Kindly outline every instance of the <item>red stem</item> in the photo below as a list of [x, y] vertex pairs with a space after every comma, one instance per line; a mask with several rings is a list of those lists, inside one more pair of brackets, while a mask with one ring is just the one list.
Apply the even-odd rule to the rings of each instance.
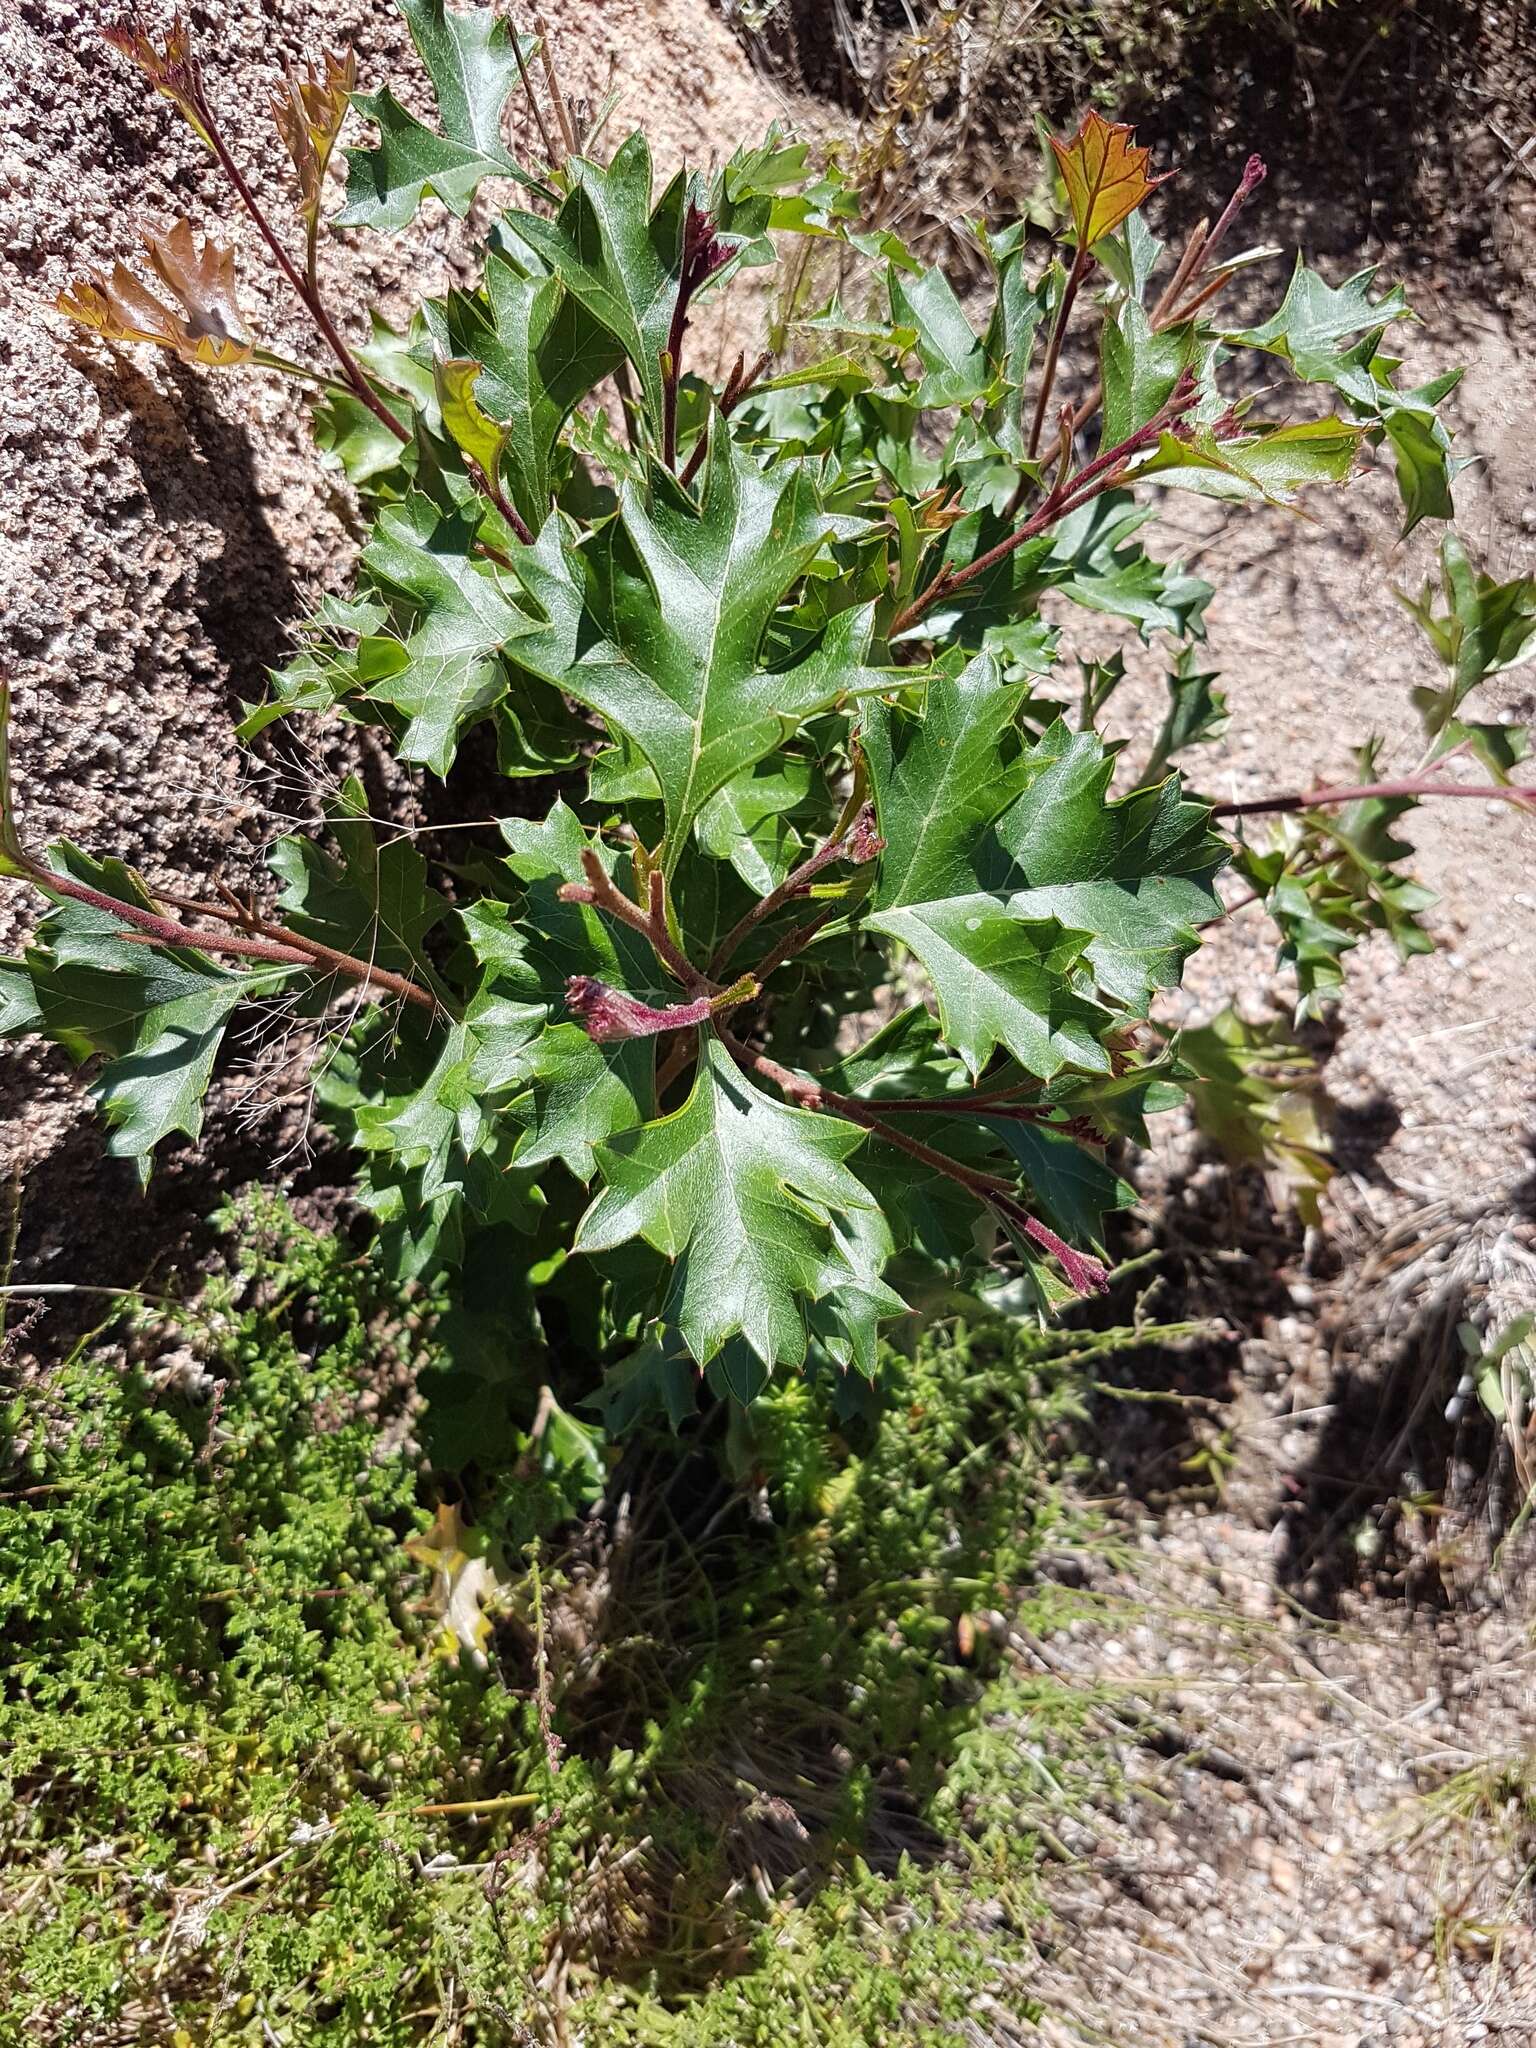
[[595, 850], [589, 848], [582, 854], [582, 866], [587, 879], [585, 884], [564, 884], [558, 892], [563, 900], [589, 902], [645, 936], [660, 959], [677, 980], [692, 991], [717, 992], [708, 976], [701, 974], [674, 943], [666, 927], [664, 910], [645, 911], [623, 894], [608, 876]]
[[718, 946], [709, 964], [709, 975], [716, 980], [751, 931], [795, 896], [805, 893], [817, 875], [828, 865], [845, 858], [861, 862], [873, 858], [883, 844], [874, 837], [874, 809], [869, 803], [862, 806], [847, 830], [827, 841], [739, 919]]
[[114, 897], [58, 873], [29, 863], [28, 876], [43, 893], [76, 901], [116, 917], [154, 944], [253, 958], [276, 964], [314, 968], [323, 964], [436, 1012], [442, 1007], [431, 993], [401, 976], [278, 926], [262, 924], [257, 935], [230, 932], [206, 933]]
[[948, 595], [984, 574], [1017, 549], [1088, 502], [1124, 481], [1125, 465], [1136, 454], [1156, 443], [1164, 429], [1199, 402], [1192, 377], [1186, 373], [1165, 405], [1147, 422], [1115, 447], [1103, 451], [1065, 483], [1056, 485], [1035, 513], [1011, 535], [958, 572], [944, 567], [896, 618], [887, 637], [895, 638], [915, 624], [939, 597]]
[[1054, 383], [1068, 319], [1080, 286], [1094, 260], [1086, 246], [1079, 245], [1075, 250], [1042, 369], [1042, 377], [1027, 449], [1029, 459], [1035, 458], [1040, 441], [1046, 410]]
[[333, 353], [357, 397], [399, 441], [408, 443], [412, 436], [375, 393], [349, 347], [336, 328], [319, 295], [289, 257], [226, 144], [199, 80], [197, 88], [197, 107], [217, 159], [266, 242], [277, 263]]
[[1100, 1261], [1076, 1251], [1023, 1207], [1011, 1186], [1000, 1177], [965, 1166], [891, 1125], [860, 1099], [820, 1088], [760, 1053], [752, 1052], [723, 1029], [718, 1030], [721, 1041], [739, 1066], [772, 1081], [790, 1099], [808, 1108], [821, 1109], [851, 1120], [934, 1171], [964, 1187], [1057, 1259], [1072, 1286], [1083, 1294], [1106, 1290], [1109, 1275]]
[[[718, 402], [718, 410], [722, 419], [727, 418], [750, 392], [772, 360], [771, 353], [764, 351], [749, 369], [745, 368], [743, 355], [739, 355]], [[700, 433], [679, 480], [686, 486], [691, 484], [703, 462], [709, 439], [707, 433]]]
[[824, 926], [844, 909], [844, 902], [834, 900], [823, 905], [804, 923], [790, 930], [778, 941], [755, 967], [754, 972], [760, 983], [765, 983], [771, 975], [808, 947]]
[[[469, 465], [474, 475], [479, 478], [487, 495], [509, 527], [525, 545], [533, 545], [533, 534], [509, 499], [500, 483], [478, 463], [471, 461]], [[502, 552], [498, 558], [508, 566], [512, 566], [510, 559]]]
[[1216, 804], [1211, 808], [1212, 817], [1222, 817], [1299, 812], [1321, 807], [1379, 798], [1423, 797], [1476, 798], [1507, 801], [1522, 806], [1536, 804], [1536, 787], [1496, 785], [1468, 785], [1408, 778], [1402, 780], [1340, 788], [1324, 787], [1301, 793]]

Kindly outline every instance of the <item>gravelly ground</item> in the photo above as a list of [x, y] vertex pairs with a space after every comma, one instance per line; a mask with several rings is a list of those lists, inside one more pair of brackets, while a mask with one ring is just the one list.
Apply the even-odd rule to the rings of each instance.
[[[1254, 1183], [1235, 1182], [1186, 1136], [1145, 1172], [1144, 1203], [1168, 1255], [1169, 1291], [1155, 1303], [1223, 1317], [1232, 1340], [1201, 1360], [1159, 1359], [1137, 1381], [1186, 1405], [1108, 1414], [1102, 1476], [1135, 1539], [1131, 1566], [1099, 1580], [1102, 1615], [1046, 1642], [1013, 1642], [1024, 1667], [1122, 1689], [1127, 1725], [1105, 1724], [1129, 1789], [1092, 1798], [1047, 1886], [1054, 1915], [1034, 1967], [981, 1993], [974, 2039], [1168, 2048], [1441, 2048], [1536, 2043], [1535, 1673], [1529, 1539], [1506, 1537], [1520, 1495], [1508, 1446], [1472, 1405], [1446, 1421], [1459, 1370], [1457, 1322], [1499, 1323], [1536, 1302], [1536, 819], [1480, 800], [1424, 808], [1411, 827], [1442, 951], [1403, 966], [1379, 939], [1357, 951], [1323, 1065], [1341, 1164], [1316, 1231], [1305, 1232]], [[1171, 502], [1158, 539], [1217, 583], [1208, 651], [1233, 704], [1232, 738], [1200, 761], [1201, 786], [1229, 798], [1355, 779], [1351, 752], [1370, 732], [1383, 735], [1382, 773], [1410, 772], [1417, 755], [1409, 691], [1434, 665], [1390, 585], [1416, 588], [1433, 563], [1432, 531], [1398, 544], [1394, 487], [1384, 472], [1319, 505], [1313, 524], [1271, 515], [1225, 521], [1199, 501]], [[1336, 280], [1368, 261], [1405, 273], [1424, 322], [1411, 336], [1414, 365], [1469, 364], [1456, 404], [1461, 446], [1482, 459], [1458, 489], [1464, 535], [1493, 575], [1536, 569], [1536, 181], [1490, 169], [1499, 196], [1470, 229], [1383, 242], [1367, 165], [1358, 195], [1332, 181], [1309, 229], [1305, 171], [1280, 196], [1280, 217]], [[1295, 1000], [1268, 926], [1250, 908], [1216, 931], [1166, 1017], [1202, 1019], [1232, 1000], [1254, 1017]], [[1468, 135], [1491, 147], [1480, 115], [1532, 60], [1510, 17], [1488, 13], [1507, 56], [1424, 159], [1429, 190]], [[1138, 651], [1120, 714], [1143, 748], [1161, 667]], [[1536, 715], [1536, 668], [1494, 682], [1485, 715]], [[1191, 1504], [1184, 1458], [1203, 1446], [1219, 1478], [1212, 1504]]]

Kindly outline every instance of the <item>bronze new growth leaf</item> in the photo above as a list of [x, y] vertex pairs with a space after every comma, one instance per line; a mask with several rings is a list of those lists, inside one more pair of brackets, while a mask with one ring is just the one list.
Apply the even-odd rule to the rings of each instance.
[[191, 32], [184, 16], [176, 13], [161, 42], [157, 41], [143, 13], [133, 8], [118, 21], [101, 29], [104, 40], [135, 64], [161, 94], [171, 101], [208, 147], [213, 148], [199, 68], [192, 47]]
[[307, 62], [302, 73], [289, 65], [282, 86], [274, 91], [269, 102], [272, 116], [297, 173], [303, 212], [307, 220], [318, 218], [326, 169], [347, 114], [358, 77], [355, 54], [349, 50], [342, 56], [328, 50], [323, 55], [323, 74], [313, 61]]
[[1135, 145], [1131, 125], [1108, 122], [1095, 111], [1087, 112], [1076, 135], [1066, 144], [1051, 137], [1051, 145], [1066, 186], [1077, 244], [1084, 250], [1118, 228], [1172, 173], [1148, 176], [1149, 150]]
[[208, 238], [198, 250], [189, 221], [182, 219], [164, 237], [144, 236], [152, 268], [179, 304], [179, 312], [167, 306], [119, 262], [109, 278], [98, 272], [74, 283], [56, 301], [59, 312], [110, 340], [143, 342], [166, 348], [188, 363], [225, 367], [249, 360], [253, 352], [248, 326], [235, 296], [233, 247]]

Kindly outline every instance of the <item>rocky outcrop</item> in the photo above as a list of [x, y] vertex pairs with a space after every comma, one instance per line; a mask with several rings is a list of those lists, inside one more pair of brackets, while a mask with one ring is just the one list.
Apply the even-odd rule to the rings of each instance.
[[[241, 881], [258, 866], [264, 842], [311, 799], [303, 756], [252, 763], [232, 737], [239, 704], [263, 694], [265, 666], [284, 657], [287, 629], [317, 591], [340, 582], [355, 540], [347, 494], [317, 460], [295, 388], [262, 372], [192, 370], [151, 349], [100, 346], [51, 311], [55, 294], [83, 269], [133, 259], [140, 229], [165, 230], [179, 215], [237, 245], [242, 302], [270, 347], [316, 360], [313, 335], [206, 152], [173, 110], [98, 36], [112, 10], [68, 0], [15, 0], [0, 12], [0, 62], [9, 81], [0, 146], [0, 252], [8, 279], [0, 316], [6, 397], [0, 421], [2, 663], [14, 686], [16, 788], [26, 833], [36, 843], [65, 834], [100, 854], [119, 853], [162, 882]], [[706, 0], [544, 0], [567, 91], [595, 105], [619, 93], [608, 134], [644, 123], [662, 163], [705, 163], [761, 132], [779, 108]], [[293, 221], [292, 194], [266, 102], [284, 60], [350, 44], [365, 88], [390, 81], [407, 104], [426, 87], [391, 0], [207, 0], [192, 11], [197, 47], [232, 146], [276, 220]], [[6, 1047], [0, 1089], [0, 1159], [25, 1176], [27, 1236], [35, 1256], [90, 1260], [92, 1242], [117, 1242], [124, 1204], [137, 1205], [126, 1167], [103, 1161], [75, 1079], [58, 1053]], [[408, 235], [392, 239], [358, 231], [329, 237], [322, 261], [331, 303], [349, 332], [364, 335], [369, 304], [390, 312], [451, 277], [462, 230], [431, 200]], [[142, 1220], [152, 1236], [204, 1195], [198, 1161], [184, 1157]], [[12, 950], [36, 911], [22, 891], [0, 895], [0, 943]], [[211, 1124], [205, 1147], [233, 1140]], [[265, 1164], [260, 1137], [243, 1165]]]

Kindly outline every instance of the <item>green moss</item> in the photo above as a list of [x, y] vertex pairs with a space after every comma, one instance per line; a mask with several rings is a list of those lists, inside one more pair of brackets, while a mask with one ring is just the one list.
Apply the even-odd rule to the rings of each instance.
[[[960, 1616], [1024, 1605], [1047, 1628], [1063, 1595], [1030, 1579], [1041, 1547], [1089, 1541], [1046, 1480], [1041, 1438], [1070, 1414], [1070, 1382], [1043, 1339], [958, 1327], [884, 1368], [894, 1397], [879, 1414], [834, 1416], [833, 1389], [786, 1381], [750, 1411], [710, 1410], [694, 1438], [632, 1448], [630, 1526], [613, 1542], [546, 1529], [539, 1551], [554, 1728], [567, 1747], [552, 1775], [536, 1698], [530, 1582], [507, 1546], [527, 1537], [530, 1476], [524, 1465], [484, 1475], [470, 1510], [505, 1582], [489, 1669], [439, 1655], [426, 1574], [401, 1547], [428, 1526], [434, 1492], [400, 1408], [428, 1356], [340, 1238], [311, 1236], [268, 1201], [241, 1208], [239, 1254], [182, 1319], [223, 1392], [199, 1408], [99, 1339], [11, 1404], [0, 1478], [0, 1750], [8, 1777], [0, 1827], [0, 2041], [401, 2044], [554, 2039], [553, 1999], [580, 2000], [587, 2043], [944, 2042], [1011, 1952], [1026, 1953], [1043, 1783], [1022, 1742], [1081, 1754], [1084, 1703], [1061, 1691], [1023, 1691], [981, 1624], [962, 1656]], [[474, 1799], [482, 1814], [418, 1811]]]

